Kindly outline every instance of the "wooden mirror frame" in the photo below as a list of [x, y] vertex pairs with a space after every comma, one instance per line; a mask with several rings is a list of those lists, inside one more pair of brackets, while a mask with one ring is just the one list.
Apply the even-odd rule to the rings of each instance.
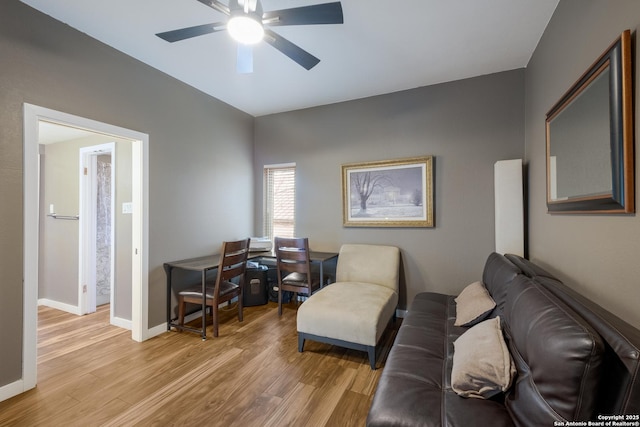
[[[578, 80], [549, 111], [546, 116], [547, 205], [549, 213], [635, 213], [634, 168], [635, 164], [633, 124], [631, 45], [630, 30], [626, 30]], [[556, 136], [551, 131], [551, 122], [562, 114], [571, 103], [589, 87], [592, 82], [606, 69], [609, 69], [609, 126], [611, 157], [611, 192], [593, 195], [585, 194], [577, 194], [562, 198], [552, 198], [552, 181], [551, 148]], [[575, 141], [578, 145], [581, 141]]]

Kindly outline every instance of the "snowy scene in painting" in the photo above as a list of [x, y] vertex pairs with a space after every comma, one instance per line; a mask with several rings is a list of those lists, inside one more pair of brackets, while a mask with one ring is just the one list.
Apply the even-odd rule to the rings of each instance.
[[399, 220], [425, 220], [426, 214], [424, 195], [424, 166], [406, 165], [381, 168], [360, 169], [349, 173], [349, 215], [352, 220], [364, 219]]

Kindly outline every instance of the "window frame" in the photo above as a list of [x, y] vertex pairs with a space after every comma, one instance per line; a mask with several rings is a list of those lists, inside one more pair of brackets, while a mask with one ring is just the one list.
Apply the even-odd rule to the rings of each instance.
[[263, 235], [273, 241], [276, 236], [276, 228], [274, 225], [274, 209], [273, 204], [274, 200], [273, 187], [273, 180], [269, 176], [273, 177], [273, 171], [293, 170], [293, 190], [291, 205], [293, 210], [292, 215], [292, 224], [291, 235], [280, 234], [280, 237], [294, 237], [296, 232], [295, 207], [296, 177], [296, 162], [290, 162], [292, 163], [271, 164], [263, 166], [263, 214], [262, 212], [263, 224], [262, 229]]

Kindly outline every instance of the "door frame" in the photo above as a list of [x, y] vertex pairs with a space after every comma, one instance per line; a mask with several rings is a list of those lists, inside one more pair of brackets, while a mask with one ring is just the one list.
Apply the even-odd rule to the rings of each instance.
[[23, 265], [23, 370], [20, 385], [13, 390], [18, 389], [22, 392], [35, 387], [37, 382], [37, 322], [39, 219], [40, 214], [39, 191], [40, 159], [38, 141], [38, 125], [41, 120], [132, 140], [132, 203], [133, 207], [132, 224], [132, 340], [143, 341], [151, 336], [148, 326], [148, 234], [149, 214], [148, 191], [149, 138], [148, 134], [108, 124], [31, 104], [24, 103], [23, 108], [24, 117], [23, 140], [24, 157], [23, 204], [24, 226]]
[[97, 159], [99, 155], [109, 154], [111, 158], [111, 174], [110, 187], [111, 199], [109, 208], [111, 212], [110, 237], [110, 323], [114, 325], [114, 295], [116, 291], [115, 286], [115, 213], [116, 145], [113, 141], [108, 143], [80, 148], [79, 163], [79, 200], [80, 204], [79, 231], [79, 254], [78, 258], [79, 272], [78, 292], [79, 310], [81, 314], [92, 313], [96, 311], [96, 256], [97, 250], [96, 246], [97, 224], [96, 220], [97, 212]]

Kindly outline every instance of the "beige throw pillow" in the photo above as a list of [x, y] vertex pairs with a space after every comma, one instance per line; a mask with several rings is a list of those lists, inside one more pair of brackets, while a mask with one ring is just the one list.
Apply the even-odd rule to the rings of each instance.
[[460, 336], [454, 343], [454, 350], [451, 380], [453, 389], [459, 396], [486, 399], [494, 395], [507, 390], [510, 386], [516, 373], [516, 368], [503, 337], [499, 316], [482, 322], [474, 326]]
[[483, 320], [489, 315], [496, 305], [496, 304], [482, 283], [478, 281], [471, 284], [466, 287], [455, 300], [456, 302], [456, 317], [455, 326], [471, 326]]

